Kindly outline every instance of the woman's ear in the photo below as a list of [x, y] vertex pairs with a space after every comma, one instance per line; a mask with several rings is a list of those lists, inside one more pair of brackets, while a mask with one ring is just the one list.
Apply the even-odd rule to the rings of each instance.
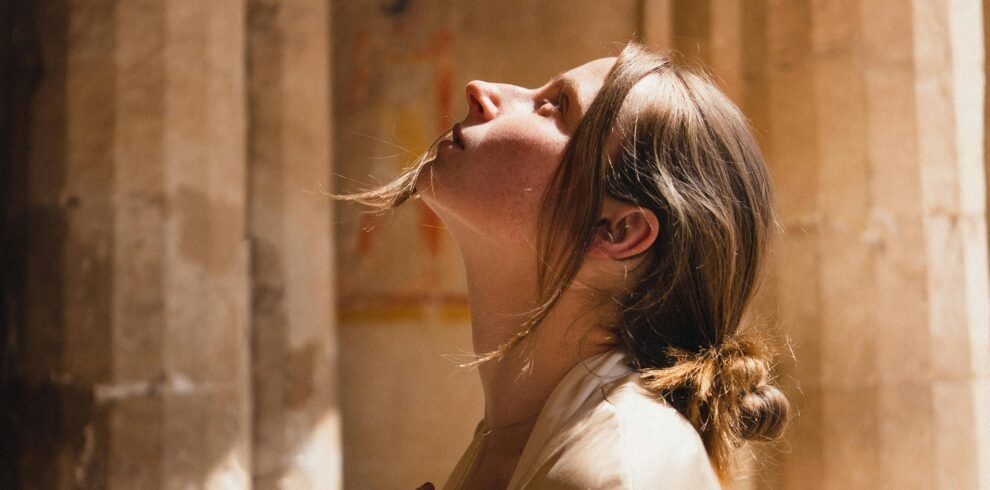
[[603, 205], [602, 214], [595, 231], [594, 238], [588, 252], [588, 256], [598, 258], [606, 258], [614, 260], [624, 260], [635, 256], [647, 250], [656, 240], [659, 230], [658, 220], [653, 212], [640, 206], [606, 198]]

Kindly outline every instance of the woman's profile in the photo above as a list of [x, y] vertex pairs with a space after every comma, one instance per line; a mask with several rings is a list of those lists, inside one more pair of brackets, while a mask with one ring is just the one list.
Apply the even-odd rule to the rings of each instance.
[[595, 60], [562, 73], [538, 88], [474, 81], [465, 86], [470, 111], [411, 168], [387, 185], [354, 194], [330, 195], [385, 211], [417, 196], [441, 218], [457, 245], [466, 269], [475, 359], [485, 395], [484, 417], [444, 488], [717, 488], [731, 477], [730, 452], [746, 440], [771, 441], [782, 435], [789, 408], [785, 395], [773, 385], [772, 356], [757, 327], [748, 323], [747, 308], [760, 282], [776, 223], [769, 174], [745, 118], [705, 75], [635, 43], [628, 43], [617, 57]]

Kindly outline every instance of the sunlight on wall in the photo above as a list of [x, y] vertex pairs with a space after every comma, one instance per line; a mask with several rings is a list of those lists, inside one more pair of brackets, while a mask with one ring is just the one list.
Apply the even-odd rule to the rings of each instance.
[[299, 449], [294, 456], [294, 464], [290, 465], [291, 470], [280, 480], [280, 488], [284, 489], [335, 488], [342, 488], [341, 478], [342, 472], [341, 462], [342, 458], [340, 444], [340, 418], [338, 410], [331, 410], [326, 412], [312, 430], [309, 438]]
[[218, 464], [211, 469], [204, 483], [204, 488], [212, 490], [234, 490], [250, 488], [250, 479], [248, 474], [244, 469], [245, 465], [239, 463], [236, 449], [230, 451]]

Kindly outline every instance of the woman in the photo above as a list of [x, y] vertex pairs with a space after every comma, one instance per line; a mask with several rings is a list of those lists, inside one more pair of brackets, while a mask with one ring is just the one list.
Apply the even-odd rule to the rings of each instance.
[[534, 89], [475, 81], [465, 87], [470, 113], [408, 171], [388, 185], [365, 192], [332, 197], [360, 202], [382, 210], [396, 207], [418, 195], [445, 223], [463, 256], [467, 277], [474, 347], [485, 396], [485, 412], [472, 441], [445, 488], [716, 488], [730, 477], [730, 451], [744, 440], [773, 440], [782, 434], [789, 406], [786, 397], [771, 384], [771, 356], [752, 327], [742, 328], [744, 314], [760, 279], [774, 223], [769, 176], [749, 128], [739, 110], [703, 76], [630, 42], [616, 58], [601, 58], [571, 70]]

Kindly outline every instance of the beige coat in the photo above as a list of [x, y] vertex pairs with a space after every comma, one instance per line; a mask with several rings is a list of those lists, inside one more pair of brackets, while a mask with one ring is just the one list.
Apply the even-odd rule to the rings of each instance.
[[[639, 376], [626, 365], [624, 351], [617, 348], [591, 358], [573, 368], [554, 389], [539, 416], [509, 484], [508, 489], [716, 489], [720, 487], [699, 435], [687, 419], [668, 404], [655, 398], [641, 385]], [[462, 489], [482, 447], [481, 426], [479, 422], [472, 442], [456, 466], [444, 489], [449, 490]]]

